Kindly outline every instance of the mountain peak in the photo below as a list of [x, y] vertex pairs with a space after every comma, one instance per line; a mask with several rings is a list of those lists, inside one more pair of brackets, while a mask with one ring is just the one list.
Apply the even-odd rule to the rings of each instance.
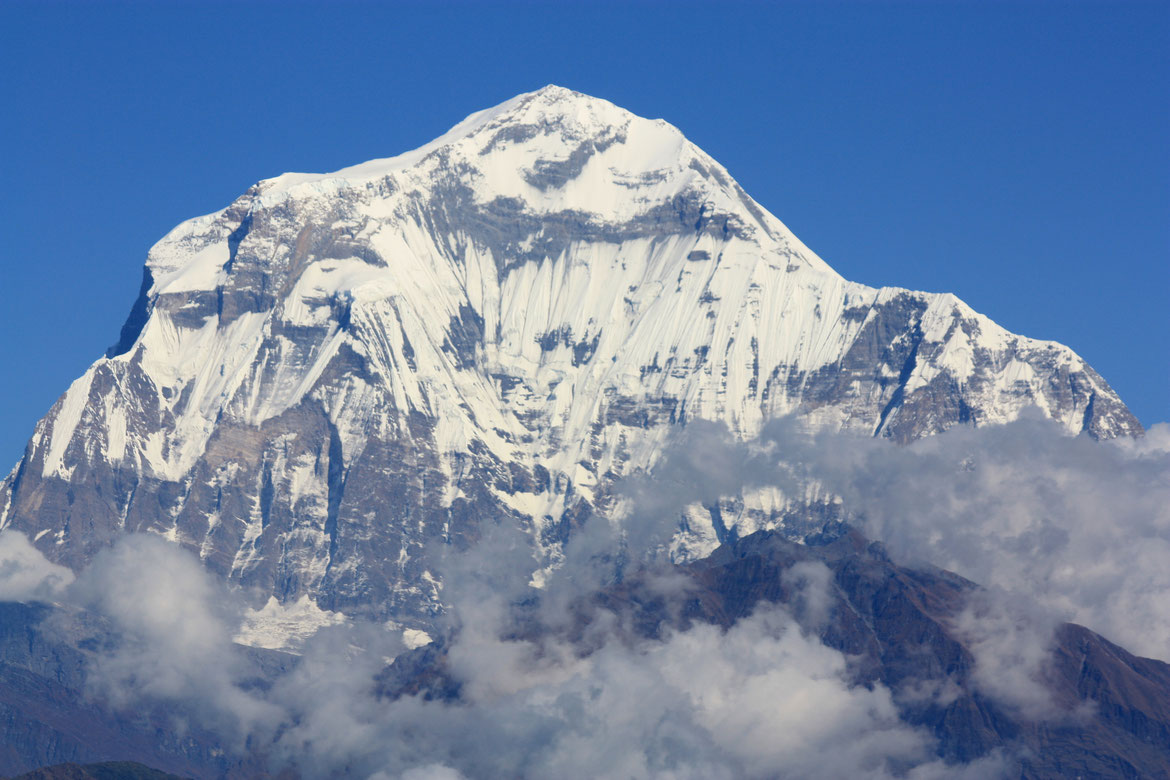
[[[812, 427], [911, 441], [953, 426], [1007, 422], [1034, 405], [1070, 430], [1106, 437], [1139, 432], [1141, 427], [1101, 377], [1065, 346], [1014, 336], [952, 297], [852, 284], [834, 273], [675, 128], [560, 87], [545, 87], [471, 116], [417, 151], [324, 175], [286, 175], [251, 188], [225, 210], [181, 224], [150, 251], [144, 287], [118, 347], [76, 380], [37, 428], [20, 466], [0, 486], [0, 521], [27, 533], [61, 562], [77, 563], [125, 530], [154, 530], [187, 545], [234, 581], [263, 588], [287, 605], [308, 594], [329, 610], [374, 609], [379, 619], [435, 615], [431, 542], [475, 538], [480, 522], [507, 522], [531, 529], [550, 556], [583, 512], [617, 516], [620, 479], [652, 465], [669, 430], [693, 419], [722, 421], [738, 437], [753, 437], [770, 421], [790, 414]], [[726, 514], [697, 509], [677, 555], [698, 555], [722, 538], [785, 522], [785, 502], [769, 494]]]
[[[500, 117], [505, 121], [523, 121], [538, 118], [575, 122], [583, 126], [604, 127], [624, 124], [632, 120], [645, 121], [655, 121], [641, 118], [609, 101], [555, 85], [551, 84], [535, 91], [521, 94], [497, 107], [504, 109]], [[660, 119], [658, 123], [665, 124]]]
[[[707, 166], [715, 164], [666, 121], [644, 119], [608, 101], [551, 84], [535, 91], [521, 94], [492, 107], [473, 113], [441, 136], [413, 150], [392, 157], [373, 160], [325, 174], [289, 173], [260, 182], [260, 190], [272, 198], [304, 184], [319, 185], [324, 182], [355, 183], [384, 177], [413, 168], [435, 156], [460, 158], [477, 169], [490, 168], [497, 174], [509, 168], [525, 170], [558, 168], [561, 173], [582, 167], [594, 153], [616, 145], [634, 144], [615, 166], [619, 173], [638, 176], [678, 164], [687, 165], [693, 157], [703, 157]], [[542, 190], [562, 179], [554, 173], [551, 179], [532, 185]], [[528, 179], [543, 178], [534, 173]]]
[[566, 99], [583, 98], [597, 100], [597, 99], [579, 92], [551, 83], [543, 87], [530, 93], [525, 93], [532, 95], [547, 95], [552, 96], [556, 99]]
[[[559, 226], [571, 221], [597, 239], [659, 234], [664, 230], [735, 235], [756, 244], [758, 257], [773, 256], [768, 262], [836, 274], [774, 217], [751, 199], [724, 168], [665, 120], [642, 118], [606, 100], [550, 84], [470, 115], [439, 137], [411, 151], [322, 174], [289, 173], [259, 182], [226, 210], [220, 233], [237, 232], [251, 213], [293, 200], [309, 203], [372, 197], [381, 200], [385, 209], [412, 209], [422, 200], [448, 214], [455, 209], [479, 212], [479, 216], [464, 215], [473, 225], [505, 218], [526, 223], [521, 245], [543, 248], [519, 250], [525, 256], [550, 249], [548, 235], [565, 233]], [[206, 229], [205, 217], [178, 227], [152, 250], [149, 264], [156, 280], [181, 271], [177, 261], [190, 265], [189, 237]], [[209, 265], [199, 284], [219, 284], [219, 275]], [[517, 246], [505, 251], [517, 256]]]
[[601, 103], [622, 110], [609, 101], [551, 83], [539, 89], [518, 95], [511, 100], [538, 99], [549, 105], [571, 103]]

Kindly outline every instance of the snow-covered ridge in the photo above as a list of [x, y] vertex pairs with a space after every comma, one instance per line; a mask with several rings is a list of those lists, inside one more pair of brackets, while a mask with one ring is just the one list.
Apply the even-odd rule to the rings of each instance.
[[[341, 191], [409, 192], [432, 189], [435, 175], [443, 169], [456, 169], [478, 205], [504, 200], [520, 201], [526, 211], [536, 215], [574, 213], [588, 216], [605, 225], [623, 225], [688, 192], [699, 193], [709, 214], [734, 213], [793, 247], [799, 261], [829, 274], [833, 271], [771, 215], [750, 200], [722, 166], [688, 141], [678, 129], [662, 120], [646, 120], [608, 102], [552, 85], [469, 116], [446, 134], [410, 152], [322, 174], [289, 173], [259, 182], [235, 205], [241, 219], [252, 210], [276, 207], [289, 200], [337, 197]], [[174, 229], [152, 249], [147, 262], [156, 279], [155, 293], [215, 288], [229, 244], [207, 245], [208, 233], [231, 225], [216, 225], [216, 214], [187, 221]]]
[[[191, 547], [223, 575], [269, 590], [285, 605], [307, 596], [326, 613], [374, 608], [404, 624], [433, 608], [440, 588], [426, 556], [432, 541], [475, 538], [477, 523], [494, 517], [531, 529], [550, 557], [581, 512], [618, 512], [610, 487], [619, 476], [652, 465], [669, 428], [695, 418], [720, 420], [746, 438], [775, 416], [794, 414], [810, 425], [910, 440], [958, 425], [1003, 422], [1034, 405], [1072, 431], [1107, 437], [1139, 432], [1141, 427], [1101, 377], [1065, 346], [1012, 335], [953, 296], [858, 285], [840, 278], [673, 126], [558, 87], [546, 87], [473, 115], [440, 138], [412, 152], [327, 174], [288, 174], [256, 184], [224, 210], [180, 224], [150, 251], [143, 293], [118, 344], [75, 382], [38, 426], [23, 463], [0, 487], [1, 523], [20, 527], [59, 560], [75, 563], [124, 530], [157, 530]], [[724, 520], [744, 531], [781, 521], [787, 499], [764, 496]], [[701, 545], [718, 541], [713, 524]]]

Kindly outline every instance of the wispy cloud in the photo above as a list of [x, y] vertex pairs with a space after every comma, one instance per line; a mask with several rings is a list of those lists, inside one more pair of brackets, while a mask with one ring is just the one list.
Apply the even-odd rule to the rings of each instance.
[[68, 568], [52, 563], [21, 533], [9, 529], [0, 533], [0, 601], [53, 601], [59, 598], [64, 588], [73, 581], [74, 575]]

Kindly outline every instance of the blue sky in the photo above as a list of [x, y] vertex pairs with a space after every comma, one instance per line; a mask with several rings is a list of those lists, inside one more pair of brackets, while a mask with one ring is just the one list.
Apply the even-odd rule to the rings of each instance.
[[114, 340], [136, 294], [147, 248], [181, 220], [224, 207], [256, 180], [289, 170], [322, 171], [400, 152], [428, 141], [469, 113], [552, 82], [605, 98], [644, 116], [666, 118], [725, 165], [747, 190], [842, 274], [863, 283], [952, 292], [1017, 333], [1067, 342], [1104, 375], [1147, 426], [1170, 414], [1170, 4], [1105, 3], [517, 3], [507, 4], [69, 3], [8, 1], [0, 4], [0, 125], [1, 328], [0, 461], [15, 463], [36, 421], [75, 377]]

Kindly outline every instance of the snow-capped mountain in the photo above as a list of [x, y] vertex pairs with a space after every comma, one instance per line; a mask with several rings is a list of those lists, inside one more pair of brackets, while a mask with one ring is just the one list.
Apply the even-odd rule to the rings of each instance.
[[[117, 344], [70, 387], [38, 425], [21, 462], [0, 487], [0, 525], [26, 532], [49, 557], [75, 567], [120, 533], [150, 529], [184, 544], [225, 577], [269, 591], [282, 603], [373, 615], [424, 625], [439, 597], [427, 552], [437, 540], [471, 545], [485, 522], [502, 520], [529, 528], [550, 554], [584, 513], [613, 511], [612, 485], [619, 476], [651, 465], [669, 428], [695, 418], [722, 420], [740, 437], [753, 436], [767, 420], [792, 414], [813, 425], [909, 441], [956, 425], [1007, 422], [1034, 405], [1071, 431], [1106, 437], [1140, 433], [1140, 425], [1102, 378], [1066, 346], [1012, 335], [953, 296], [865, 286], [845, 281], [740, 188], [726, 170], [664, 121], [641, 118], [599, 99], [551, 86], [478, 113], [418, 150], [322, 175], [288, 174], [259, 182], [224, 210], [182, 223], [150, 250], [139, 298]], [[720, 523], [746, 532], [781, 522], [783, 499], [766, 496]]]

